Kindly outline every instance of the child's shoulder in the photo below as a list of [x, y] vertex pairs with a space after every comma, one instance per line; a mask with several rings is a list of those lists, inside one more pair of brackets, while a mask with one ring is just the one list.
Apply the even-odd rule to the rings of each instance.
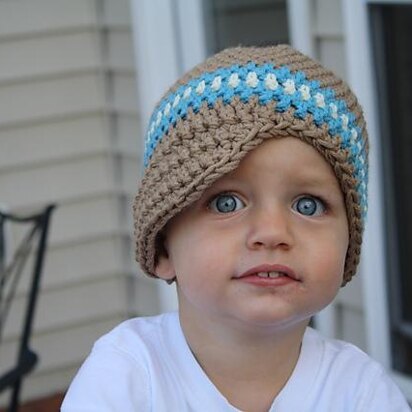
[[[314, 329], [307, 328], [303, 340], [301, 355], [295, 372], [300, 375], [296, 381], [301, 383], [302, 391], [306, 391], [308, 403], [315, 405], [328, 405], [322, 410], [326, 410], [334, 404], [337, 410], [372, 410], [383, 411], [392, 402], [400, 407], [396, 410], [404, 411], [409, 410], [402, 395], [386, 371], [384, 367], [355, 345], [340, 340], [327, 338]], [[295, 392], [298, 386], [294, 386]], [[340, 409], [336, 405], [340, 405]]]
[[[353, 344], [339, 339], [334, 339], [324, 336], [316, 330], [308, 327], [305, 333], [303, 343], [306, 348], [306, 354], [313, 357], [314, 351], [318, 353], [321, 364], [328, 365], [333, 365], [334, 372], [344, 374], [350, 374], [360, 370], [368, 370], [372, 373], [379, 374], [383, 371], [383, 367], [360, 348]], [[352, 369], [348, 366], [353, 365]]]
[[339, 340], [327, 338], [312, 328], [307, 328], [304, 335], [299, 360], [291, 377], [275, 401], [273, 410], [286, 411], [298, 410], [303, 411], [368, 411], [381, 412], [394, 411], [411, 412], [404, 397], [383, 367], [364, 352], [353, 344]]
[[179, 324], [177, 312], [171, 312], [154, 316], [138, 317], [132, 318], [124, 321], [115, 327], [110, 331], [98, 339], [95, 343], [93, 349], [102, 349], [105, 347], [115, 348], [120, 351], [137, 353], [144, 348], [153, 347], [151, 344], [155, 342], [158, 344], [169, 337], [165, 336], [173, 334]]
[[367, 353], [354, 344], [347, 341], [342, 340], [328, 337], [324, 335], [315, 329], [308, 327], [307, 328], [304, 335], [304, 341], [309, 344], [314, 348], [319, 348], [327, 354], [334, 357], [339, 356], [348, 356], [355, 357], [359, 360], [372, 361], [377, 364]]
[[163, 315], [148, 317], [142, 317], [126, 320], [96, 341], [90, 354], [79, 370], [69, 389], [62, 407], [62, 411], [83, 410], [112, 410], [112, 406], [116, 404], [116, 410], [129, 411], [135, 410], [135, 405], [139, 405], [139, 410], [151, 410], [152, 372], [167, 351], [166, 341], [174, 334], [179, 324], [177, 314], [169, 313]]
[[154, 333], [158, 333], [161, 329], [172, 325], [178, 322], [178, 316], [176, 311], [153, 316], [148, 316], [136, 317], [125, 320], [116, 326], [106, 334], [101, 337], [96, 343], [114, 339], [122, 337], [126, 338], [130, 336], [136, 337], [137, 336], [149, 336]]

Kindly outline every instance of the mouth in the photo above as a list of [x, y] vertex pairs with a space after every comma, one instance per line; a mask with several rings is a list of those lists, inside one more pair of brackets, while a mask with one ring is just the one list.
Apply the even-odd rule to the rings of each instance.
[[254, 279], [261, 279], [266, 281], [277, 280], [291, 280], [300, 282], [301, 280], [292, 269], [284, 265], [275, 264], [275, 265], [265, 264], [251, 268], [237, 276], [235, 276], [235, 279], [247, 280]]
[[272, 271], [270, 272], [260, 272], [256, 273], [256, 276], [263, 278], [273, 278], [271, 279], [287, 276], [285, 273], [276, 271]]

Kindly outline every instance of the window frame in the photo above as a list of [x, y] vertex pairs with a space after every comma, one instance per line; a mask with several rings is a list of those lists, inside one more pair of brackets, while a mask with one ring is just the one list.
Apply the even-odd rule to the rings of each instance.
[[369, 353], [386, 367], [409, 400], [412, 400], [412, 377], [398, 373], [391, 368], [390, 329], [386, 274], [387, 260], [387, 251], [385, 243], [385, 212], [383, 198], [384, 189], [383, 166], [380, 156], [381, 150], [381, 131], [378, 119], [378, 107], [377, 103], [375, 73], [373, 69], [371, 35], [370, 31], [368, 9], [369, 5], [412, 4], [412, 0], [367, 0], [356, 2], [349, 0], [342, 0], [346, 46], [347, 65], [349, 82], [358, 96], [363, 106], [368, 125], [371, 146], [370, 153], [370, 162], [369, 207], [361, 265], [364, 290], [364, 305], [366, 320]]
[[[158, 2], [151, 0], [130, 0], [130, 5], [136, 73], [140, 120], [140, 136], [145, 136], [146, 128], [153, 108], [170, 85], [186, 71], [203, 60], [206, 56], [206, 44], [203, 23], [202, 0], [162, 0], [162, 9], [160, 13]], [[168, 285], [164, 282], [157, 282], [157, 289], [159, 300], [160, 312], [176, 311], [178, 305], [175, 285]], [[142, 137], [140, 151], [144, 152], [144, 141]]]

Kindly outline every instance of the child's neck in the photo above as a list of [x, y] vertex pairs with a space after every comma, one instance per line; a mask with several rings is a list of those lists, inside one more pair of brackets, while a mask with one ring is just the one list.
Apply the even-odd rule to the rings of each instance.
[[210, 322], [192, 324], [190, 317], [180, 313], [180, 319], [186, 339], [195, 357], [209, 378], [217, 388], [231, 404], [239, 409], [251, 412], [267, 412], [275, 398], [283, 388], [290, 377], [298, 361], [303, 334], [307, 325], [306, 321], [286, 330], [269, 332], [255, 333], [244, 330], [231, 329], [228, 325], [216, 324], [211, 325]]

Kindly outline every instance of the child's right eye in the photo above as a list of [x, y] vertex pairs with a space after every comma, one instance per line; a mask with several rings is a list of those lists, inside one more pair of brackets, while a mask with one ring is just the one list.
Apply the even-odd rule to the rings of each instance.
[[228, 193], [224, 193], [216, 196], [210, 201], [209, 206], [210, 209], [219, 213], [229, 213], [237, 211], [245, 206], [244, 202], [237, 196], [234, 194]]

